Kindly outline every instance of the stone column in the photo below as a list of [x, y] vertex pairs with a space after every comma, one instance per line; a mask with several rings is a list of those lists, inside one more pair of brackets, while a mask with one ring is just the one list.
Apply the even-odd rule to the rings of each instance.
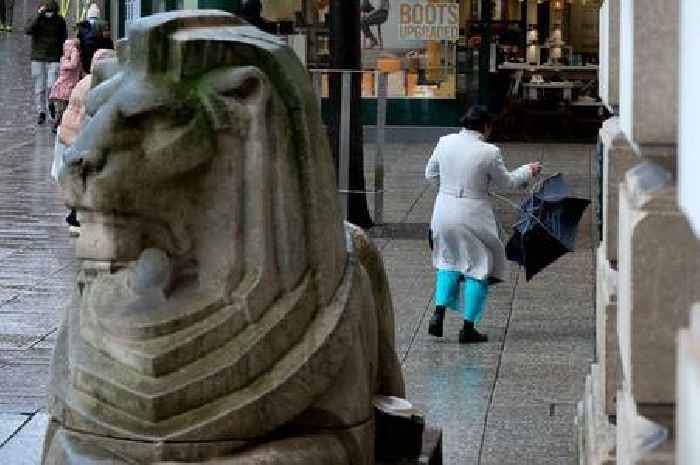
[[599, 54], [600, 58], [599, 79], [599, 95], [604, 103], [610, 111], [616, 114], [619, 106], [619, 47], [620, 25], [620, 0], [604, 0], [600, 10], [599, 35]]
[[[618, 342], [621, 364], [619, 368], [622, 385], [617, 397], [618, 450], [628, 452], [618, 463], [626, 465], [640, 452], [636, 448], [636, 413], [664, 426], [673, 435], [675, 394], [675, 337], [678, 329], [687, 325], [687, 310], [694, 301], [700, 300], [700, 290], [696, 282], [700, 272], [700, 245], [692, 233], [686, 218], [677, 207], [677, 189], [671, 174], [657, 165], [645, 163], [627, 172], [620, 194], [618, 242], [619, 275], [618, 284]], [[660, 450], [649, 453], [648, 459], [661, 463], [673, 463], [673, 442], [668, 440]]]
[[619, 186], [623, 182], [625, 173], [639, 162], [639, 158], [635, 153], [621, 129], [618, 116], [605, 121], [599, 133], [600, 139], [603, 146], [603, 239], [601, 243], [604, 258], [615, 270], [617, 266], [617, 246], [618, 200]]
[[598, 248], [596, 267], [596, 344], [598, 385], [602, 391], [596, 394], [602, 405], [602, 410], [605, 415], [615, 415], [616, 411], [615, 402], [617, 387], [617, 369], [618, 361], [617, 332], [617, 298], [616, 271], [612, 269], [603, 254], [604, 250], [602, 246]]
[[678, 32], [678, 0], [620, 0], [620, 105], [620, 115], [621, 127], [632, 144], [636, 148], [645, 145], [676, 145], [677, 120]]
[[697, 58], [697, 46], [700, 42], [700, 29], [697, 22], [700, 17], [700, 2], [693, 0], [681, 0], [680, 52], [679, 83], [680, 88], [679, 113], [679, 189], [680, 203], [683, 209], [690, 218], [697, 236], [700, 238], [700, 184], [697, 179], [697, 175], [700, 171], [700, 158], [697, 153], [700, 146], [700, 133], [697, 129], [697, 123], [700, 119], [700, 88], [697, 83], [700, 75], [700, 62]]
[[687, 325], [688, 307], [700, 298], [700, 289], [696, 282], [700, 272], [700, 246], [689, 228], [686, 217], [677, 209], [676, 196], [677, 192], [669, 174], [656, 165], [642, 164], [628, 172], [620, 194], [619, 242], [618, 331], [622, 375], [635, 400], [640, 404], [671, 404], [675, 403], [674, 374], [674, 347], [676, 330]]
[[[700, 117], [700, 91], [697, 84], [697, 78], [700, 67], [696, 55], [696, 45], [700, 39], [700, 31], [697, 27], [697, 21], [700, 14], [700, 3], [694, 0], [681, 0], [680, 13], [680, 41], [679, 93], [679, 203], [693, 226], [696, 236], [700, 240], [700, 185], [696, 178], [700, 168], [700, 159], [697, 155], [700, 133], [697, 129], [697, 122]], [[700, 302], [696, 302], [691, 312], [689, 329], [682, 329], [678, 335], [676, 396], [677, 407], [676, 456], [678, 465], [688, 465], [700, 463], [700, 430], [697, 426], [700, 418]]]
[[700, 303], [695, 303], [690, 319], [690, 328], [681, 330], [678, 336], [677, 367], [677, 402], [679, 407], [677, 411], [677, 427], [676, 460], [678, 465], [692, 465], [700, 463], [700, 430], [697, 426], [697, 422], [700, 417]]
[[600, 387], [605, 391], [598, 396], [604, 403], [604, 410], [607, 415], [615, 415], [615, 405], [618, 351], [617, 346], [617, 231], [619, 203], [618, 199], [619, 187], [624, 178], [624, 173], [640, 161], [620, 128], [619, 118], [613, 117], [604, 122], [599, 134], [603, 149], [603, 237], [597, 254], [596, 309], [596, 343], [597, 357], [600, 368]]

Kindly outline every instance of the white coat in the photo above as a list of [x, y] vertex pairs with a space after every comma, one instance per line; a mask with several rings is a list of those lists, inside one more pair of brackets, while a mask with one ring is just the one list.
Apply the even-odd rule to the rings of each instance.
[[435, 202], [431, 223], [434, 245], [432, 255], [434, 267], [441, 270], [458, 271], [469, 277], [480, 280], [499, 281], [504, 279], [507, 268], [504, 246], [499, 237], [497, 224], [489, 195], [489, 189], [513, 189], [523, 187], [530, 181], [532, 175], [528, 165], [524, 165], [511, 172], [506, 169], [499, 148], [483, 141], [480, 133], [463, 129], [461, 132], [441, 137], [427, 164], [425, 173], [426, 179], [439, 182], [439, 189]]

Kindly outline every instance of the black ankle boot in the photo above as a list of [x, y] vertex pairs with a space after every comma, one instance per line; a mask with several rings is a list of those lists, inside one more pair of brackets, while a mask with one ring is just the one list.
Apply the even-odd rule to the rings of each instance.
[[71, 209], [69, 214], [65, 219], [66, 223], [70, 226], [80, 227], [80, 224], [77, 219], [77, 213], [75, 209]]
[[473, 322], [465, 320], [463, 329], [459, 333], [459, 343], [464, 344], [486, 342], [489, 338], [484, 334], [479, 333], [475, 328]]
[[436, 310], [429, 323], [428, 333], [433, 336], [438, 337], [443, 337], [443, 326], [445, 311], [445, 306], [436, 306]]

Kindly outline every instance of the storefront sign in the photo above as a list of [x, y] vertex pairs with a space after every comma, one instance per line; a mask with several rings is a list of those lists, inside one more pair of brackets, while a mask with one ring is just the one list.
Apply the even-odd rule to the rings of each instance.
[[400, 38], [404, 40], [438, 40], [453, 41], [459, 38], [459, 3], [429, 3], [425, 1], [413, 2], [401, 2], [399, 6], [400, 24]]

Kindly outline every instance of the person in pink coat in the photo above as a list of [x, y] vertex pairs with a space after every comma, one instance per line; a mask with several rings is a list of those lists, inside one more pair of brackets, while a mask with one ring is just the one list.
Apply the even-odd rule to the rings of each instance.
[[55, 133], [61, 122], [63, 114], [67, 107], [73, 89], [81, 78], [82, 70], [80, 57], [79, 42], [77, 39], [68, 39], [64, 42], [63, 49], [63, 54], [60, 61], [59, 76], [57, 80], [53, 86], [49, 97], [54, 106], [56, 114], [53, 130]]
[[[70, 95], [69, 102], [58, 129], [58, 134], [55, 141], [54, 153], [54, 157], [51, 169], [51, 176], [58, 182], [58, 177], [63, 161], [63, 152], [74, 143], [83, 125], [85, 118], [87, 99], [88, 94], [92, 86], [92, 74], [87, 74], [75, 85]], [[107, 49], [101, 49], [96, 52], [92, 61], [92, 68], [104, 61], [116, 58], [116, 51]], [[68, 224], [71, 235], [79, 235], [79, 223], [77, 218], [75, 209], [72, 209], [66, 220]]]

